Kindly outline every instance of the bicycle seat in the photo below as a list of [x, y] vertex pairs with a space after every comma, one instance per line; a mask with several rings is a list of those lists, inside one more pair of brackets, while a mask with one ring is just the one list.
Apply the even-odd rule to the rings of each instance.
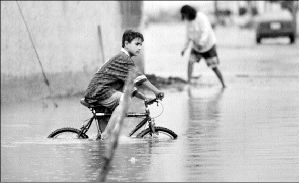
[[102, 105], [98, 104], [91, 104], [86, 102], [85, 99], [86, 98], [82, 98], [80, 101], [81, 104], [89, 108], [95, 108], [104, 107]]

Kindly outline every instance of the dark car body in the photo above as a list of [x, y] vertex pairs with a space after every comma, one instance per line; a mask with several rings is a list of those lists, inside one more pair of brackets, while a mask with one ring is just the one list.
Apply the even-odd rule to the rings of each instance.
[[295, 41], [296, 35], [295, 28], [291, 14], [288, 12], [279, 12], [275, 13], [272, 13], [264, 14], [256, 18], [256, 41], [257, 43], [261, 43], [261, 39], [264, 38], [286, 37], [290, 38], [290, 43], [294, 43]]

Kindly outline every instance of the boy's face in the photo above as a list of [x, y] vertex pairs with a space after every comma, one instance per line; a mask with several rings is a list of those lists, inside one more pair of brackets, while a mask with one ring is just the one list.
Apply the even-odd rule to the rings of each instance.
[[129, 52], [131, 56], [136, 56], [140, 54], [142, 47], [142, 39], [140, 38], [136, 38], [134, 39], [129, 43], [127, 40], [125, 43], [125, 49]]

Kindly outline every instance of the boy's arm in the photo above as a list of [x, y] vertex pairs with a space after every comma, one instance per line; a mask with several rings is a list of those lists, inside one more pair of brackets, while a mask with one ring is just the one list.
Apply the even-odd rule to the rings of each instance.
[[181, 52], [181, 54], [183, 57], [186, 50], [187, 50], [189, 46], [191, 41], [192, 41], [189, 36], [188, 33], [189, 35], [188, 30], [188, 25], [186, 25], [186, 29], [185, 40], [184, 46]]
[[181, 52], [182, 57], [183, 56], [189, 45], [189, 44], [191, 41], [188, 37], [185, 42], [184, 46]]
[[134, 97], [138, 98], [142, 100], [147, 100], [148, 102], [149, 98], [146, 97], [142, 92], [138, 91], [136, 87], [134, 87], [134, 91], [132, 93], [132, 97]]
[[136, 90], [135, 92], [134, 90], [134, 95], [133, 96], [142, 100], [147, 100], [146, 96], [142, 93]]
[[[137, 87], [142, 85], [143, 86], [150, 90], [155, 94], [157, 98], [162, 99], [164, 98], [164, 93], [158, 89], [149, 81], [145, 75], [138, 71], [137, 67], [135, 66], [134, 62], [131, 63], [133, 63], [130, 68], [129, 71], [132, 72], [133, 75], [138, 76], [134, 79], [134, 83]], [[140, 94], [138, 98], [142, 99], [146, 99], [146, 96], [140, 96]]]
[[150, 90], [155, 94], [157, 98], [162, 99], [164, 98], [164, 92], [163, 92], [157, 88], [148, 80], [145, 81], [141, 84], [146, 87], [146, 88]]

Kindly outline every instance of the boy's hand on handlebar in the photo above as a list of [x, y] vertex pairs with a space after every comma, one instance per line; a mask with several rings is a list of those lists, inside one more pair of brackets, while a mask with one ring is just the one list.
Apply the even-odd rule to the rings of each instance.
[[182, 50], [181, 52], [181, 56], [184, 56], [184, 52], [186, 51]]
[[156, 98], [162, 100], [164, 97], [164, 92], [160, 91], [157, 93], [156, 94]]
[[146, 104], [150, 105], [151, 104], [155, 101], [156, 101], [156, 98], [147, 98], [144, 100]]

